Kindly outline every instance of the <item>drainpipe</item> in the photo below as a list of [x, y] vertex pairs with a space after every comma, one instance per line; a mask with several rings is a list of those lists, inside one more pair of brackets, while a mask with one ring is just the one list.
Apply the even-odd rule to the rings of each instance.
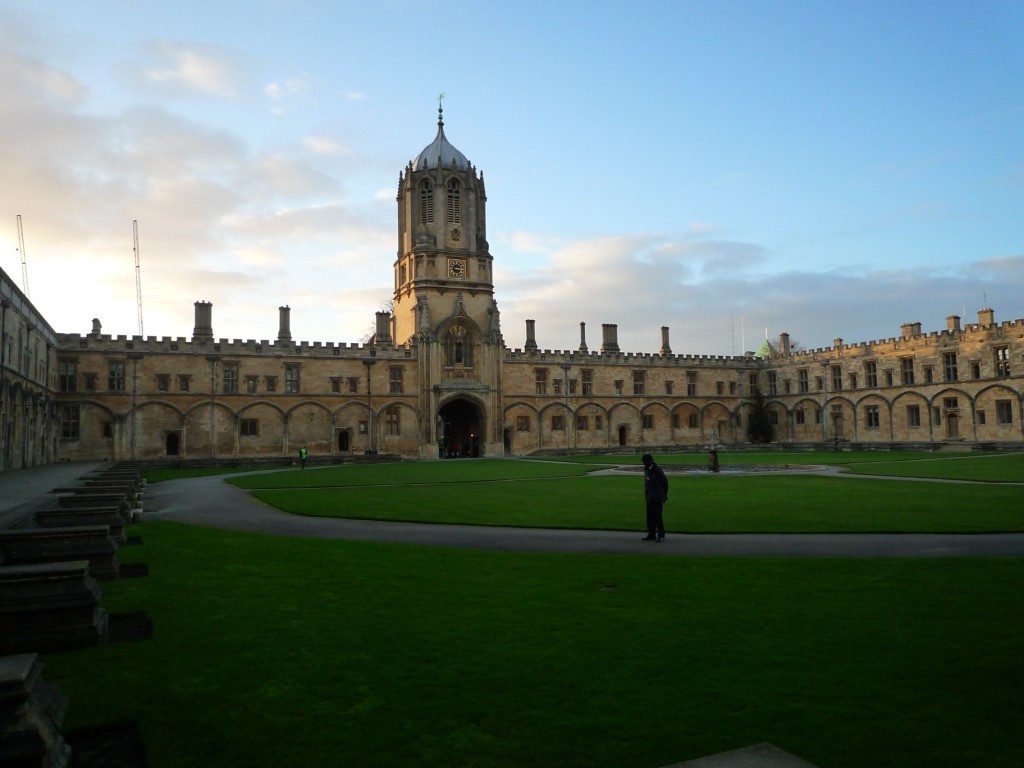
[[368, 419], [367, 453], [373, 452], [373, 430], [374, 426], [373, 421], [372, 396], [371, 371], [376, 361], [372, 359], [364, 359], [362, 364], [366, 365], [367, 375], [367, 401], [369, 414]]

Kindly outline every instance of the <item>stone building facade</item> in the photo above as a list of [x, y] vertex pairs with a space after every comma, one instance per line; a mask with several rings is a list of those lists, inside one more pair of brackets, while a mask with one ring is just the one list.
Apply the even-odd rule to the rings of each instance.
[[764, 392], [776, 444], [795, 446], [846, 444], [871, 447], [1024, 446], [1024, 320], [996, 322], [993, 309], [980, 310], [976, 324], [951, 315], [943, 331], [922, 332], [920, 323], [904, 324], [895, 338], [849, 344], [838, 338], [829, 348], [793, 351], [786, 333], [756, 354], [713, 356], [673, 355], [666, 326], [656, 355], [621, 352], [614, 323], [602, 325], [600, 349], [590, 351], [582, 323], [578, 350], [544, 350], [537, 344], [535, 321], [527, 321], [523, 348], [506, 347], [501, 329], [486, 231], [486, 195], [483, 175], [447, 140], [440, 115], [436, 138], [400, 173], [397, 198], [398, 236], [392, 312], [377, 312], [375, 336], [363, 344], [294, 342], [289, 307], [281, 307], [277, 338], [263, 341], [215, 338], [212, 305], [197, 301], [191, 338], [105, 336], [97, 319], [89, 335], [55, 333], [6, 274], [0, 273], [2, 290], [0, 382], [0, 453], [4, 470], [66, 459], [213, 460], [294, 456], [305, 445], [313, 458], [380, 452], [408, 457], [525, 455], [539, 451], [676, 450], [745, 445], [754, 391]]
[[52, 462], [56, 458], [54, 382], [52, 376], [56, 368], [58, 336], [24, 294], [4, 272], [0, 269], [0, 469], [13, 469]]

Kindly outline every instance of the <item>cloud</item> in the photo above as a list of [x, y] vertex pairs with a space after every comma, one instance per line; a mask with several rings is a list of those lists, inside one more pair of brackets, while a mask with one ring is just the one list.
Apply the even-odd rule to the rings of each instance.
[[224, 49], [208, 44], [159, 41], [152, 46], [151, 56], [157, 60], [153, 65], [145, 68], [143, 73], [145, 81], [151, 85], [166, 90], [188, 92], [192, 91], [214, 96], [233, 97], [237, 95], [238, 66]]
[[341, 156], [351, 154], [351, 151], [336, 141], [326, 137], [308, 136], [302, 140], [303, 146], [309, 151], [315, 155], [328, 156]]
[[309, 78], [305, 76], [296, 76], [268, 82], [264, 87], [264, 94], [270, 99], [272, 104], [271, 111], [275, 114], [280, 115], [284, 114], [304, 101], [310, 86]]
[[[132, 222], [138, 221], [145, 328], [149, 335], [190, 335], [193, 323], [193, 302], [202, 299], [215, 303], [215, 333], [232, 337], [275, 336], [277, 306], [295, 305], [295, 329], [305, 328], [303, 338], [358, 339], [391, 286], [390, 261], [394, 239], [392, 220], [368, 200], [364, 211], [348, 202], [341, 179], [366, 159], [343, 152], [340, 144], [312, 133], [313, 142], [266, 151], [249, 145], [237, 132], [213, 127], [167, 107], [131, 103], [101, 111], [90, 102], [88, 86], [32, 56], [0, 53], [0, 77], [8, 86], [0, 106], [0, 167], [4, 167], [0, 209], [24, 215], [30, 285], [36, 306], [58, 332], [89, 332], [92, 318], [99, 315], [107, 333], [137, 333], [137, 319]], [[228, 55], [165, 46], [158, 54], [172, 62], [149, 67], [154, 83], [165, 89], [221, 94], [236, 93], [244, 71]], [[18, 257], [3, 253], [0, 264], [10, 275], [20, 273]], [[15, 240], [3, 226], [2, 241]]]
[[[851, 343], [896, 337], [903, 322], [921, 321], [925, 330], [944, 330], [946, 315], [959, 314], [969, 323], [983, 303], [1012, 310], [1019, 302], [1012, 279], [1024, 273], [1024, 255], [984, 260], [952, 269], [814, 270], [813, 266], [770, 274], [763, 269], [770, 251], [757, 243], [694, 239], [686, 235], [640, 235], [580, 241], [549, 251], [536, 267], [527, 272], [506, 270], [496, 261], [496, 288], [506, 344], [520, 348], [525, 340], [525, 319], [535, 319], [537, 344], [546, 349], [576, 349], [579, 345], [579, 322], [586, 322], [589, 349], [600, 348], [602, 323], [617, 324], [619, 346], [623, 351], [657, 353], [661, 345], [660, 326], [670, 326], [671, 347], [676, 354], [730, 355], [757, 348], [766, 331], [773, 340], [784, 331], [805, 348], [829, 347], [836, 337]], [[524, 243], [542, 242], [545, 238], [523, 236]], [[517, 254], [509, 253], [505, 263], [516, 263]]]
[[13, 90], [18, 90], [20, 99], [32, 95], [44, 101], [51, 101], [72, 104], [80, 102], [88, 95], [88, 87], [69, 73], [60, 69], [47, 66], [10, 51], [2, 51], [0, 55], [0, 71], [5, 72], [5, 97], [14, 98]]

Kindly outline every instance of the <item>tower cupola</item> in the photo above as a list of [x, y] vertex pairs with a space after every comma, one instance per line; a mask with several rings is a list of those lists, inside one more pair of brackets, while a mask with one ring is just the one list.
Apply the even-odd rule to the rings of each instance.
[[444, 134], [443, 109], [439, 103], [438, 114], [438, 128], [436, 138], [419, 153], [412, 163], [412, 168], [417, 171], [433, 169], [446, 169], [453, 168], [463, 171], [470, 169], [470, 164], [465, 155], [451, 144]]

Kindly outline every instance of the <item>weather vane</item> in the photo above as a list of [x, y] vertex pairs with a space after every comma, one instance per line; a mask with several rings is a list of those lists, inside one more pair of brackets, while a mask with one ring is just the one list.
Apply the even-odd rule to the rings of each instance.
[[443, 123], [443, 111], [442, 102], [445, 95], [443, 92], [438, 95], [438, 117], [439, 123]]

